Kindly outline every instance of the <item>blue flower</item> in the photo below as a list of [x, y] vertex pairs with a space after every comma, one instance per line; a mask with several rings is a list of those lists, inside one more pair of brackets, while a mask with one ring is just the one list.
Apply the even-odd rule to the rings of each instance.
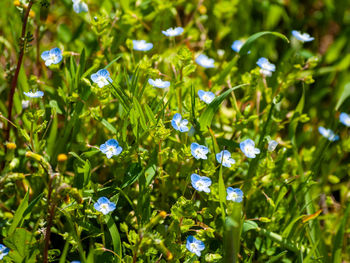
[[71, 263], [82, 263], [79, 261], [71, 261]]
[[154, 79], [156, 80], [150, 79], [148, 79], [148, 83], [153, 86], [159, 88], [166, 88], [170, 86], [170, 82], [168, 81], [164, 81], [160, 79]]
[[27, 92], [23, 92], [27, 97], [34, 98], [39, 98], [43, 97], [44, 93], [43, 91], [38, 91], [34, 92], [31, 91]]
[[181, 114], [177, 113], [176, 113], [173, 118], [171, 122], [171, 124], [175, 130], [177, 130], [181, 132], [185, 132], [189, 131], [189, 128], [187, 127], [188, 123], [188, 121], [187, 119], [183, 119], [182, 121], [182, 117]]
[[235, 40], [231, 46], [232, 50], [233, 50], [238, 53], [239, 52], [241, 48], [244, 44], [242, 41], [238, 40], [236, 40], [236, 42]]
[[241, 189], [237, 188], [228, 187], [226, 191], [227, 193], [227, 194], [226, 200], [231, 200], [231, 201], [239, 203], [242, 202], [243, 198], [243, 193]]
[[223, 166], [230, 168], [232, 164], [235, 164], [235, 160], [231, 158], [231, 154], [228, 150], [224, 150], [217, 154], [216, 153], [216, 158], [219, 163], [222, 163]]
[[109, 160], [112, 156], [116, 155], [119, 155], [122, 151], [122, 147], [120, 147], [118, 141], [117, 141], [114, 139], [110, 139], [106, 141], [105, 144], [100, 145], [100, 149], [102, 153], [106, 154], [106, 155]]
[[312, 38], [308, 33], [302, 33], [299, 31], [293, 30], [292, 33], [293, 36], [299, 40], [303, 42], [309, 42], [314, 40], [313, 36]]
[[333, 142], [334, 141], [338, 140], [339, 138], [339, 136], [334, 133], [331, 129], [327, 129], [321, 126], [318, 129], [319, 133], [324, 137], [328, 139], [328, 140]]
[[201, 241], [192, 236], [188, 236], [187, 239], [186, 248], [192, 253], [196, 254], [197, 256], [201, 256], [201, 251], [205, 249], [205, 244]]
[[62, 59], [63, 58], [61, 50], [58, 48], [54, 48], [49, 51], [45, 51], [41, 54], [41, 58], [45, 61], [45, 65], [47, 66], [49, 66], [52, 64], [58, 64]]
[[98, 211], [104, 214], [105, 215], [115, 210], [116, 208], [116, 204], [110, 201], [108, 198], [104, 197], [100, 197], [94, 205], [94, 208]]
[[77, 13], [84, 12], [88, 12], [88, 7], [86, 3], [80, 0], [72, 0], [73, 4], [73, 10]]
[[113, 81], [110, 77], [110, 73], [105, 69], [100, 69], [99, 71], [91, 75], [91, 80], [95, 83], [101, 88], [108, 84], [113, 82]]
[[209, 151], [210, 150], [206, 147], [197, 143], [192, 143], [191, 146], [191, 152], [193, 156], [197, 159], [207, 159], [207, 156], [206, 156]]
[[209, 188], [212, 183], [211, 179], [208, 177], [203, 176], [199, 176], [198, 174], [193, 173], [191, 176], [191, 183], [194, 188], [198, 191], [203, 191], [207, 193], [211, 192], [210, 191], [210, 188]]
[[2, 260], [9, 252], [11, 250], [2, 244], [0, 244], [0, 260]]
[[171, 37], [178, 36], [182, 34], [184, 30], [182, 27], [177, 27], [175, 28], [170, 28], [165, 31], [162, 31], [162, 33], [166, 36]]
[[270, 140], [268, 144], [268, 151], [270, 152], [274, 151], [278, 144], [279, 143], [274, 140]]
[[148, 51], [153, 48], [153, 44], [152, 43], [148, 43], [144, 40], [135, 40], [131, 41], [133, 42], [133, 49], [139, 51]]
[[205, 68], [214, 68], [214, 61], [215, 63], [214, 59], [208, 58], [206, 55], [202, 54], [198, 56], [195, 60], [197, 64]]
[[256, 64], [261, 68], [260, 73], [266, 76], [270, 77], [275, 70], [276, 69], [275, 65], [269, 62], [267, 58], [261, 57], [257, 62]]
[[347, 114], [343, 112], [342, 112], [339, 117], [341, 124], [342, 122], [345, 126], [350, 127], [350, 116]]
[[255, 158], [257, 153], [258, 155], [260, 152], [261, 151], [257, 148], [255, 148], [255, 144], [253, 140], [249, 139], [246, 139], [246, 140], [240, 143], [240, 148], [242, 152], [247, 156], [245, 157], [251, 158]]
[[208, 91], [208, 92], [201, 90], [199, 90], [198, 93], [199, 98], [204, 102], [208, 104], [209, 104], [214, 100], [215, 96], [216, 95], [212, 92]]

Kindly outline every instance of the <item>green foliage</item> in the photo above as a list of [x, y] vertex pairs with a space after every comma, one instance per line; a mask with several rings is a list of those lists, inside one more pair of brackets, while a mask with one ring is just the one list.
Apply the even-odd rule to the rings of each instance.
[[[90, 11], [75, 13], [72, 0], [52, 1], [17, 0], [0, 2], [0, 138], [0, 242], [11, 250], [2, 260], [6, 262], [55, 262], [64, 263], [78, 260], [84, 263], [105, 262], [245, 262], [327, 262], [337, 263], [350, 261], [349, 232], [349, 159], [350, 147], [349, 128], [339, 122], [339, 114], [350, 110], [349, 0], [310, 1], [236, 0], [174, 1], [94, 0], [84, 1]], [[62, 49], [62, 62], [47, 66], [41, 57], [42, 53], [55, 47]], [[190, 179], [193, 173], [211, 178], [210, 192], [199, 191]], [[255, 158], [247, 158], [240, 148], [240, 142], [251, 138], [260, 152]], [[115, 139], [123, 150], [109, 159], [100, 146], [110, 139]], [[205, 244], [200, 257], [188, 250], [186, 242], [188, 236], [194, 236]], [[265, 57], [277, 67], [269, 78], [255, 63], [261, 57]], [[106, 197], [117, 207], [105, 215], [93, 205], [102, 197]], [[177, 112], [188, 121], [188, 133], [175, 130], [171, 120]], [[207, 159], [195, 159], [191, 151], [191, 144], [195, 142], [208, 148]], [[243, 201], [239, 203], [227, 200], [227, 187], [240, 188], [244, 193]], [[216, 154], [227, 149], [236, 162], [228, 168], [216, 159]], [[103, 68], [111, 74], [105, 86], [100, 87], [91, 77]], [[319, 126], [332, 129], [340, 139], [331, 143], [318, 132]], [[291, 35], [292, 29], [307, 32], [316, 39], [303, 43]], [[195, 61], [201, 53], [215, 60], [214, 68], [205, 68]], [[161, 33], [169, 27], [184, 27], [183, 35], [169, 38]], [[154, 45], [149, 51], [133, 50], [133, 40], [143, 40]], [[199, 98], [198, 90], [214, 92], [215, 97], [209, 105]], [[170, 87], [162, 89], [152, 86], [148, 79], [170, 81]], [[44, 91], [43, 98], [29, 98], [22, 93], [31, 91]], [[237, 39], [244, 43], [238, 52], [232, 50], [231, 45]], [[271, 139], [279, 143], [274, 152], [267, 149]]]

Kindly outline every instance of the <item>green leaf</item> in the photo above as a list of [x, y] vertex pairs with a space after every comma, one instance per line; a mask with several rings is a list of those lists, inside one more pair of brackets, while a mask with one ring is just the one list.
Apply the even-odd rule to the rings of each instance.
[[130, 170], [129, 170], [124, 178], [124, 181], [121, 187], [122, 189], [132, 184], [139, 178], [142, 173], [142, 168], [139, 163], [133, 163], [131, 166]]
[[284, 40], [288, 43], [290, 43], [289, 42], [288, 38], [284, 35], [280, 33], [276, 32], [266, 31], [262, 31], [264, 32], [259, 32], [254, 34], [250, 36], [241, 48], [239, 52], [240, 55], [245, 55], [250, 49], [254, 41], [255, 41], [259, 38], [266, 35], [272, 35], [280, 38]]
[[118, 54], [117, 57], [112, 60], [108, 65], [104, 67], [104, 69], [108, 69], [111, 65], [119, 60], [122, 56], [122, 54]]
[[33, 208], [39, 200], [41, 200], [42, 197], [44, 193], [40, 193], [34, 200], [32, 200], [26, 209], [23, 214], [23, 218], [25, 219], [25, 218], [29, 217], [30, 214]]
[[349, 218], [350, 212], [350, 203], [348, 203], [344, 214], [342, 218], [341, 222], [338, 229], [333, 241], [333, 245], [332, 262], [335, 263], [341, 263], [342, 261], [342, 251], [343, 243], [345, 235], [346, 226]]
[[133, 104], [135, 111], [136, 112], [137, 112], [140, 122], [141, 126], [144, 130], [148, 130], [148, 128], [146, 124], [146, 119], [143, 111], [140, 104], [139, 104], [138, 100], [134, 97], [133, 98]]
[[224, 83], [226, 77], [231, 71], [231, 70], [236, 64], [239, 57], [237, 56], [236, 56], [227, 64], [226, 65], [215, 80], [215, 84], [218, 85], [220, 85]]
[[337, 111], [343, 103], [350, 95], [350, 83], [346, 83], [348, 84], [345, 84], [344, 88], [340, 96], [336, 105], [335, 110]]
[[50, 100], [49, 104], [52, 109], [55, 109], [56, 112], [60, 114], [63, 114], [62, 110], [60, 109], [56, 100]]
[[117, 134], [117, 131], [115, 127], [106, 120], [107, 119], [102, 118], [100, 121], [106, 128], [114, 134]]
[[228, 95], [233, 91], [244, 86], [250, 85], [248, 84], [242, 84], [231, 88], [215, 98], [207, 107], [203, 113], [202, 114], [199, 120], [200, 128], [201, 130], [205, 130], [209, 127], [210, 127], [212, 120], [215, 114], [218, 110], [221, 104]]
[[120, 258], [122, 258], [122, 252], [121, 241], [118, 229], [113, 219], [109, 214], [106, 218], [106, 223], [112, 238], [113, 248], [115, 253], [119, 255], [117, 262], [120, 262]]
[[20, 223], [23, 219], [24, 218], [23, 215], [26, 210], [28, 206], [29, 194], [29, 190], [28, 190], [21, 203], [14, 214], [13, 221], [9, 229], [8, 234], [9, 236], [13, 234], [17, 226], [21, 224]]
[[242, 232], [244, 233], [249, 231], [250, 230], [256, 229], [258, 228], [258, 224], [255, 221], [247, 220], [246, 221], [245, 220], [243, 224], [243, 228]]
[[34, 253], [34, 258], [38, 251], [34, 252], [35, 248], [36, 250], [36, 244], [35, 246], [36, 241], [32, 233], [28, 231], [23, 228], [17, 228], [13, 233], [4, 239], [4, 244], [9, 248], [12, 250], [10, 254], [10, 258], [12, 258], [16, 263], [29, 262], [31, 263], [36, 261], [33, 261], [33, 255]]
[[240, 245], [241, 228], [242, 222], [242, 211], [243, 203], [229, 202], [227, 206], [228, 215], [225, 223], [224, 242], [224, 248], [225, 262], [238, 262], [238, 257]]

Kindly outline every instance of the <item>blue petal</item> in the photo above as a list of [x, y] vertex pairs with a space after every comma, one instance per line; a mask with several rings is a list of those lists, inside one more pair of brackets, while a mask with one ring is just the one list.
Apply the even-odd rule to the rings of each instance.
[[107, 149], [107, 145], [105, 144], [101, 144], [100, 147], [101, 152], [106, 153]]
[[205, 94], [205, 91], [201, 90], [199, 90], [198, 93], [199, 98], [202, 99], [202, 98]]
[[194, 173], [191, 175], [191, 179], [192, 183], [193, 184], [200, 180], [202, 178], [197, 174]]
[[100, 69], [97, 73], [99, 75], [106, 78], [107, 77], [110, 75], [108, 71], [109, 70], [104, 69]]
[[123, 150], [122, 147], [118, 146], [120, 147], [117, 147], [116, 151], [116, 155], [119, 155], [122, 151]]
[[197, 143], [192, 143], [191, 146], [191, 151], [195, 151], [199, 146], [199, 144]]
[[114, 211], [116, 208], [116, 204], [112, 202], [109, 202], [109, 211]]
[[94, 202], [94, 208], [98, 211], [100, 211], [100, 205], [97, 201], [95, 204]]
[[119, 145], [118, 141], [117, 141], [114, 139], [110, 139], [106, 141], [106, 145], [109, 146], [119, 147], [117, 146]]
[[41, 58], [45, 61], [50, 57], [50, 51], [45, 51], [41, 54]]
[[91, 75], [91, 80], [95, 83], [97, 83], [99, 76], [97, 73], [95, 73]]
[[52, 54], [56, 56], [61, 56], [62, 54], [61, 50], [58, 48], [54, 48], [50, 50], [50, 54]]
[[99, 205], [104, 204], [108, 204], [110, 202], [108, 198], [106, 197], [100, 197], [97, 201], [97, 202]]

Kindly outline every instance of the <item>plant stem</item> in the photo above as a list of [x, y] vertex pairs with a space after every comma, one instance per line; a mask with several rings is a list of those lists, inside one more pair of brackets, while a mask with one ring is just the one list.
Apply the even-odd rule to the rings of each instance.
[[[11, 87], [8, 99], [8, 117], [10, 123], [12, 119], [12, 115], [13, 99], [14, 95], [17, 84], [19, 74], [23, 59], [24, 55], [25, 47], [25, 42], [20, 48], [20, 52], [16, 68], [15, 74], [13, 78], [11, 83]], [[21, 42], [25, 38], [28, 19], [30, 10], [33, 4], [33, 0], [30, 0], [26, 11], [23, 20], [22, 30], [21, 37]], [[11, 126], [8, 122], [7, 126], [5, 138], [5, 141], [9, 141]]]

